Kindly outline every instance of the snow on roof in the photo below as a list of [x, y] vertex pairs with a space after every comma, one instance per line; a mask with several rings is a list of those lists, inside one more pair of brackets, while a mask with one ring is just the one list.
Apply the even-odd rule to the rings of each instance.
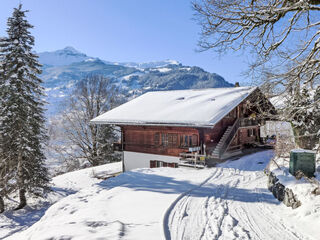
[[266, 121], [264, 125], [260, 127], [260, 137], [264, 137], [271, 136], [275, 135], [276, 137], [278, 135], [286, 137], [294, 137], [294, 135], [292, 127], [290, 123], [289, 122], [281, 121]]
[[291, 152], [300, 153], [309, 153], [316, 154], [316, 151], [304, 149], [295, 149], [291, 150]]
[[233, 88], [215, 88], [207, 89], [185, 90], [163, 91], [149, 92], [142, 95], [91, 120], [92, 123], [101, 124], [134, 125], [155, 125], [178, 126], [212, 127], [254, 91], [257, 87], [237, 87]]

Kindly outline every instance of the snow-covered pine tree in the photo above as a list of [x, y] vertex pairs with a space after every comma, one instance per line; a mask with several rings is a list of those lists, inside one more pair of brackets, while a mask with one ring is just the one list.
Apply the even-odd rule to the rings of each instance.
[[22, 9], [21, 3], [18, 8], [15, 8], [12, 17], [8, 18], [7, 25], [7, 43], [3, 49], [4, 53], [3, 58], [3, 81], [0, 91], [6, 91], [2, 96], [2, 102], [0, 112], [1, 119], [0, 134], [2, 157], [2, 161], [5, 160], [8, 166], [14, 166], [15, 174], [11, 175], [9, 181], [14, 184], [9, 192], [19, 191], [20, 203], [16, 209], [22, 209], [26, 204], [26, 192], [38, 195], [49, 189], [48, 184], [49, 180], [46, 167], [44, 166], [45, 156], [43, 150], [44, 143], [47, 139], [44, 114], [44, 99], [43, 101], [44, 90], [41, 86], [42, 81], [37, 75], [41, 73], [41, 66], [37, 60], [37, 56], [31, 51], [34, 44], [34, 37], [30, 34], [29, 29], [33, 28], [26, 19], [25, 13]]
[[[7, 172], [7, 168], [6, 163], [7, 163], [2, 155], [1, 145], [0, 143], [0, 212], [1, 214], [4, 210], [4, 203], [3, 198], [5, 194], [6, 196], [6, 187], [8, 186], [6, 182]], [[3, 65], [4, 47], [5, 47], [7, 42], [5, 38], [0, 37], [0, 110], [1, 108], [2, 98], [4, 95], [5, 86], [4, 82], [5, 83], [3, 75], [4, 71]], [[0, 127], [2, 118], [0, 115]], [[1, 143], [1, 139], [0, 142]]]
[[284, 115], [291, 117], [293, 127], [296, 137], [296, 141], [300, 147], [309, 149], [313, 149], [316, 143], [316, 134], [318, 130], [319, 126], [317, 126], [317, 121], [318, 123], [317, 117], [319, 117], [319, 113], [316, 112], [319, 107], [318, 102], [314, 100], [316, 99], [311, 90], [307, 86], [303, 86], [301, 91], [297, 90], [291, 99], [289, 99], [287, 110], [288, 112]]

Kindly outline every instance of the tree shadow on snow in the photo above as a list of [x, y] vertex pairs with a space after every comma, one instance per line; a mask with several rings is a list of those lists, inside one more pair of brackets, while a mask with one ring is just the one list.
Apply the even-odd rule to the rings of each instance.
[[171, 177], [157, 175], [155, 174], [149, 174], [137, 171], [132, 172], [126, 172], [112, 179], [98, 183], [99, 186], [105, 189], [109, 189], [115, 187], [124, 187], [136, 191], [144, 191], [168, 194], [179, 194], [190, 191], [188, 195], [195, 197], [214, 197], [222, 199], [244, 202], [266, 202], [272, 204], [279, 204], [268, 190], [263, 188], [255, 189], [254, 190], [239, 188], [221, 184], [219, 185], [207, 183], [200, 187], [199, 186], [188, 181], [178, 181]]
[[253, 190], [235, 187], [231, 187], [227, 185], [219, 184], [221, 185], [211, 184], [206, 184], [206, 186], [198, 188], [190, 192], [189, 196], [196, 197], [213, 197], [219, 199], [251, 203], [256, 203], [260, 202], [272, 204], [280, 204], [280, 202], [276, 200], [273, 196], [271, 192], [269, 192], [267, 188], [256, 188]]
[[[4, 236], [0, 235], [0, 239], [4, 239], [31, 226], [35, 223], [39, 221], [48, 209], [51, 206], [56, 202], [52, 202], [44, 201], [39, 203], [35, 206], [27, 206], [23, 209], [15, 211], [13, 210], [8, 210], [1, 214], [9, 220], [11, 220], [6, 223], [0, 225], [0, 229], [12, 229], [8, 234]], [[75, 193], [75, 191], [54, 187], [52, 187], [52, 191], [56, 194], [64, 197]]]
[[103, 188], [107, 188], [107, 189], [119, 186], [129, 188], [136, 191], [149, 191], [162, 193], [169, 194], [175, 194], [187, 191], [193, 187], [197, 186], [187, 181], [178, 181], [173, 178], [165, 176], [162, 176], [154, 174], [149, 174], [137, 171], [131, 172], [132, 171], [123, 173], [115, 178], [108, 179], [97, 184]]
[[274, 151], [272, 150], [261, 150], [254, 153], [248, 154], [241, 157], [235, 157], [225, 162], [218, 164], [217, 167], [227, 168], [231, 168], [240, 170], [245, 171], [263, 171], [266, 167], [270, 160], [274, 155]]

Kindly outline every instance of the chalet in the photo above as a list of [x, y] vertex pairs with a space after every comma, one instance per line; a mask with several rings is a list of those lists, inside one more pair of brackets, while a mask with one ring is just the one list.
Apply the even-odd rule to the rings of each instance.
[[[257, 117], [259, 111], [274, 108], [257, 87], [235, 87], [233, 88], [220, 88], [187, 90], [165, 91], [148, 92], [134, 99], [95, 118], [91, 122], [95, 124], [109, 124], [119, 126], [121, 130], [121, 142], [115, 145], [123, 154], [123, 160], [124, 170], [145, 167], [159, 167], [164, 166], [177, 167], [183, 160], [187, 161], [190, 156], [196, 162], [210, 165], [214, 162], [242, 153], [242, 150], [253, 144], [260, 144], [259, 128], [263, 119]], [[259, 101], [260, 107], [256, 107]]]

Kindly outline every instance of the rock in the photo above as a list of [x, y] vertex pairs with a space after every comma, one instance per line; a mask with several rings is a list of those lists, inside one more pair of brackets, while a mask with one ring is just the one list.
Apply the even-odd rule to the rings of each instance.
[[320, 195], [320, 187], [316, 187], [311, 193], [315, 195]]
[[[279, 200], [279, 201], [283, 201], [283, 202], [286, 206], [291, 207], [294, 209], [300, 206], [301, 206], [301, 202], [297, 199], [292, 190], [287, 188], [282, 184], [280, 183], [278, 178], [271, 172], [268, 176], [268, 187], [269, 191], [271, 191], [275, 198]], [[320, 189], [316, 190], [315, 188], [314, 192], [319, 191], [319, 195], [320, 193]]]
[[284, 197], [283, 202], [287, 207], [292, 207], [294, 209], [302, 205], [301, 204], [301, 203], [296, 197], [293, 193], [294, 192], [290, 189], [286, 188], [284, 193]]
[[285, 186], [278, 182], [279, 183], [276, 183], [273, 187], [272, 192], [275, 197], [276, 198], [280, 201], [283, 201], [285, 192]]
[[273, 187], [278, 180], [278, 178], [271, 172], [268, 177], [268, 184], [267, 184], [269, 192], [270, 191], [272, 191]]

